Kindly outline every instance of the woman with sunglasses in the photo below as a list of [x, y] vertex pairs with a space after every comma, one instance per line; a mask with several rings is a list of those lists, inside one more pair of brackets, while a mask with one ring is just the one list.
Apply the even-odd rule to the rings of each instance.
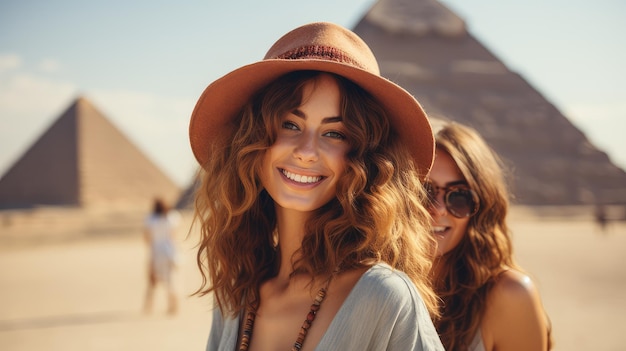
[[433, 232], [438, 242], [437, 257], [433, 269], [434, 287], [441, 299], [441, 317], [435, 323], [446, 350], [481, 351], [550, 350], [550, 322], [542, 306], [538, 291], [529, 277], [515, 263], [512, 252], [512, 245], [506, 220], [508, 205], [508, 193], [499, 159], [477, 132], [470, 128], [456, 123], [442, 123], [443, 127], [436, 134], [436, 154], [434, 164], [425, 185], [431, 199], [429, 210], [433, 219]]

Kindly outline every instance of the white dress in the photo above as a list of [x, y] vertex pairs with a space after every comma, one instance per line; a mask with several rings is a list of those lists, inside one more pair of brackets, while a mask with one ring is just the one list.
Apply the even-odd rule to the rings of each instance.
[[180, 214], [174, 211], [169, 211], [165, 216], [161, 216], [153, 214], [146, 218], [144, 225], [150, 240], [150, 264], [157, 280], [168, 285], [171, 283], [171, 273], [177, 262], [177, 254], [175, 244], [173, 240], [175, 231], [180, 221]]

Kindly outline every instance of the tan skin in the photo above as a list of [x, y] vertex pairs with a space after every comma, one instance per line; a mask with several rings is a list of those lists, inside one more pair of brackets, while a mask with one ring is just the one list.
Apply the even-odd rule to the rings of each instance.
[[[508, 267], [501, 267], [502, 272], [487, 299], [487, 307], [480, 326], [484, 345], [487, 351], [512, 351], [547, 350], [547, 339], [548, 321], [538, 292], [531, 279], [523, 273]], [[465, 234], [470, 217], [458, 218], [451, 215], [443, 204], [443, 191], [440, 191], [435, 202], [430, 210], [433, 217], [433, 226], [442, 230], [441, 234], [436, 234], [440, 247], [438, 254], [442, 255], [450, 251], [457, 246]], [[434, 184], [441, 187], [451, 184], [467, 184], [460, 170], [450, 155], [444, 151], [437, 148], [436, 157], [429, 178]]]
[[[277, 276], [263, 283], [260, 290], [261, 303], [257, 311], [251, 343], [249, 350], [289, 350], [293, 345], [318, 290], [325, 285], [326, 281], [316, 281], [313, 287], [309, 286], [311, 277], [302, 275], [290, 279], [289, 274], [292, 270], [289, 260], [295, 249], [299, 247], [301, 232], [300, 228], [304, 218], [299, 218], [292, 213], [287, 216], [278, 216], [283, 218], [279, 224], [279, 234], [281, 243], [281, 262], [288, 262], [282, 264]], [[302, 351], [313, 350], [320, 341], [343, 303], [358, 280], [367, 268], [349, 271], [334, 277], [329, 285], [326, 297], [322, 304], [314, 322], [308, 331]], [[278, 211], [287, 215], [290, 211], [282, 209]], [[289, 251], [283, 248], [292, 247]]]
[[481, 330], [486, 350], [499, 351], [547, 350], [547, 319], [537, 290], [530, 278], [519, 271], [513, 270], [508, 270], [501, 275], [499, 280], [489, 295], [487, 303], [487, 308], [481, 324]]
[[[249, 351], [291, 350], [319, 289], [327, 285], [327, 280], [316, 277], [311, 284], [311, 276], [303, 274], [292, 276], [293, 268], [292, 264], [293, 256], [300, 247], [305, 231], [304, 224], [315, 209], [326, 203], [335, 196], [337, 181], [345, 169], [346, 155], [350, 145], [342, 138], [343, 124], [340, 117], [340, 98], [338, 85], [330, 75], [322, 75], [313, 83], [309, 83], [303, 92], [304, 102], [297, 110], [285, 116], [275, 144], [266, 153], [261, 179], [265, 188], [275, 201], [278, 239], [281, 265], [276, 276], [262, 283], [260, 290], [260, 303], [257, 310]], [[328, 286], [327, 294], [306, 337], [302, 350], [306, 351], [315, 349], [350, 292], [367, 268], [343, 272], [333, 277]], [[296, 175], [309, 177], [310, 182], [297, 182], [285, 176], [286, 170], [293, 179]]]

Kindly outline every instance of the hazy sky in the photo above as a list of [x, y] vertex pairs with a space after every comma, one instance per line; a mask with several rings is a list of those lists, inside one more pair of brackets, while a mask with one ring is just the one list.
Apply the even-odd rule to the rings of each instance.
[[[239, 66], [259, 60], [274, 41], [284, 33], [304, 23], [323, 20], [353, 27], [374, 2], [373, 0], [261, 1], [137, 0], [133, 1], [45, 0], [0, 0], [0, 175], [6, 171], [70, 104], [78, 94], [87, 97], [146, 154], [181, 186], [187, 185], [196, 167], [187, 139], [189, 117], [199, 95], [211, 81]], [[622, 0], [569, 1], [457, 0], [444, 0], [445, 4], [466, 20], [470, 32], [511, 69], [518, 72], [555, 105], [620, 167], [626, 168], [626, 46], [623, 41], [626, 34], [626, 2]]]

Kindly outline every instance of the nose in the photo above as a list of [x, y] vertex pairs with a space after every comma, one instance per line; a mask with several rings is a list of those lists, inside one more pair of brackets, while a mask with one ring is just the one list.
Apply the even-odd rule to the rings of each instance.
[[318, 152], [317, 138], [316, 138], [314, 133], [302, 133], [299, 138], [297, 143], [294, 149], [294, 157], [302, 161], [307, 163], [317, 161], [319, 155]]

